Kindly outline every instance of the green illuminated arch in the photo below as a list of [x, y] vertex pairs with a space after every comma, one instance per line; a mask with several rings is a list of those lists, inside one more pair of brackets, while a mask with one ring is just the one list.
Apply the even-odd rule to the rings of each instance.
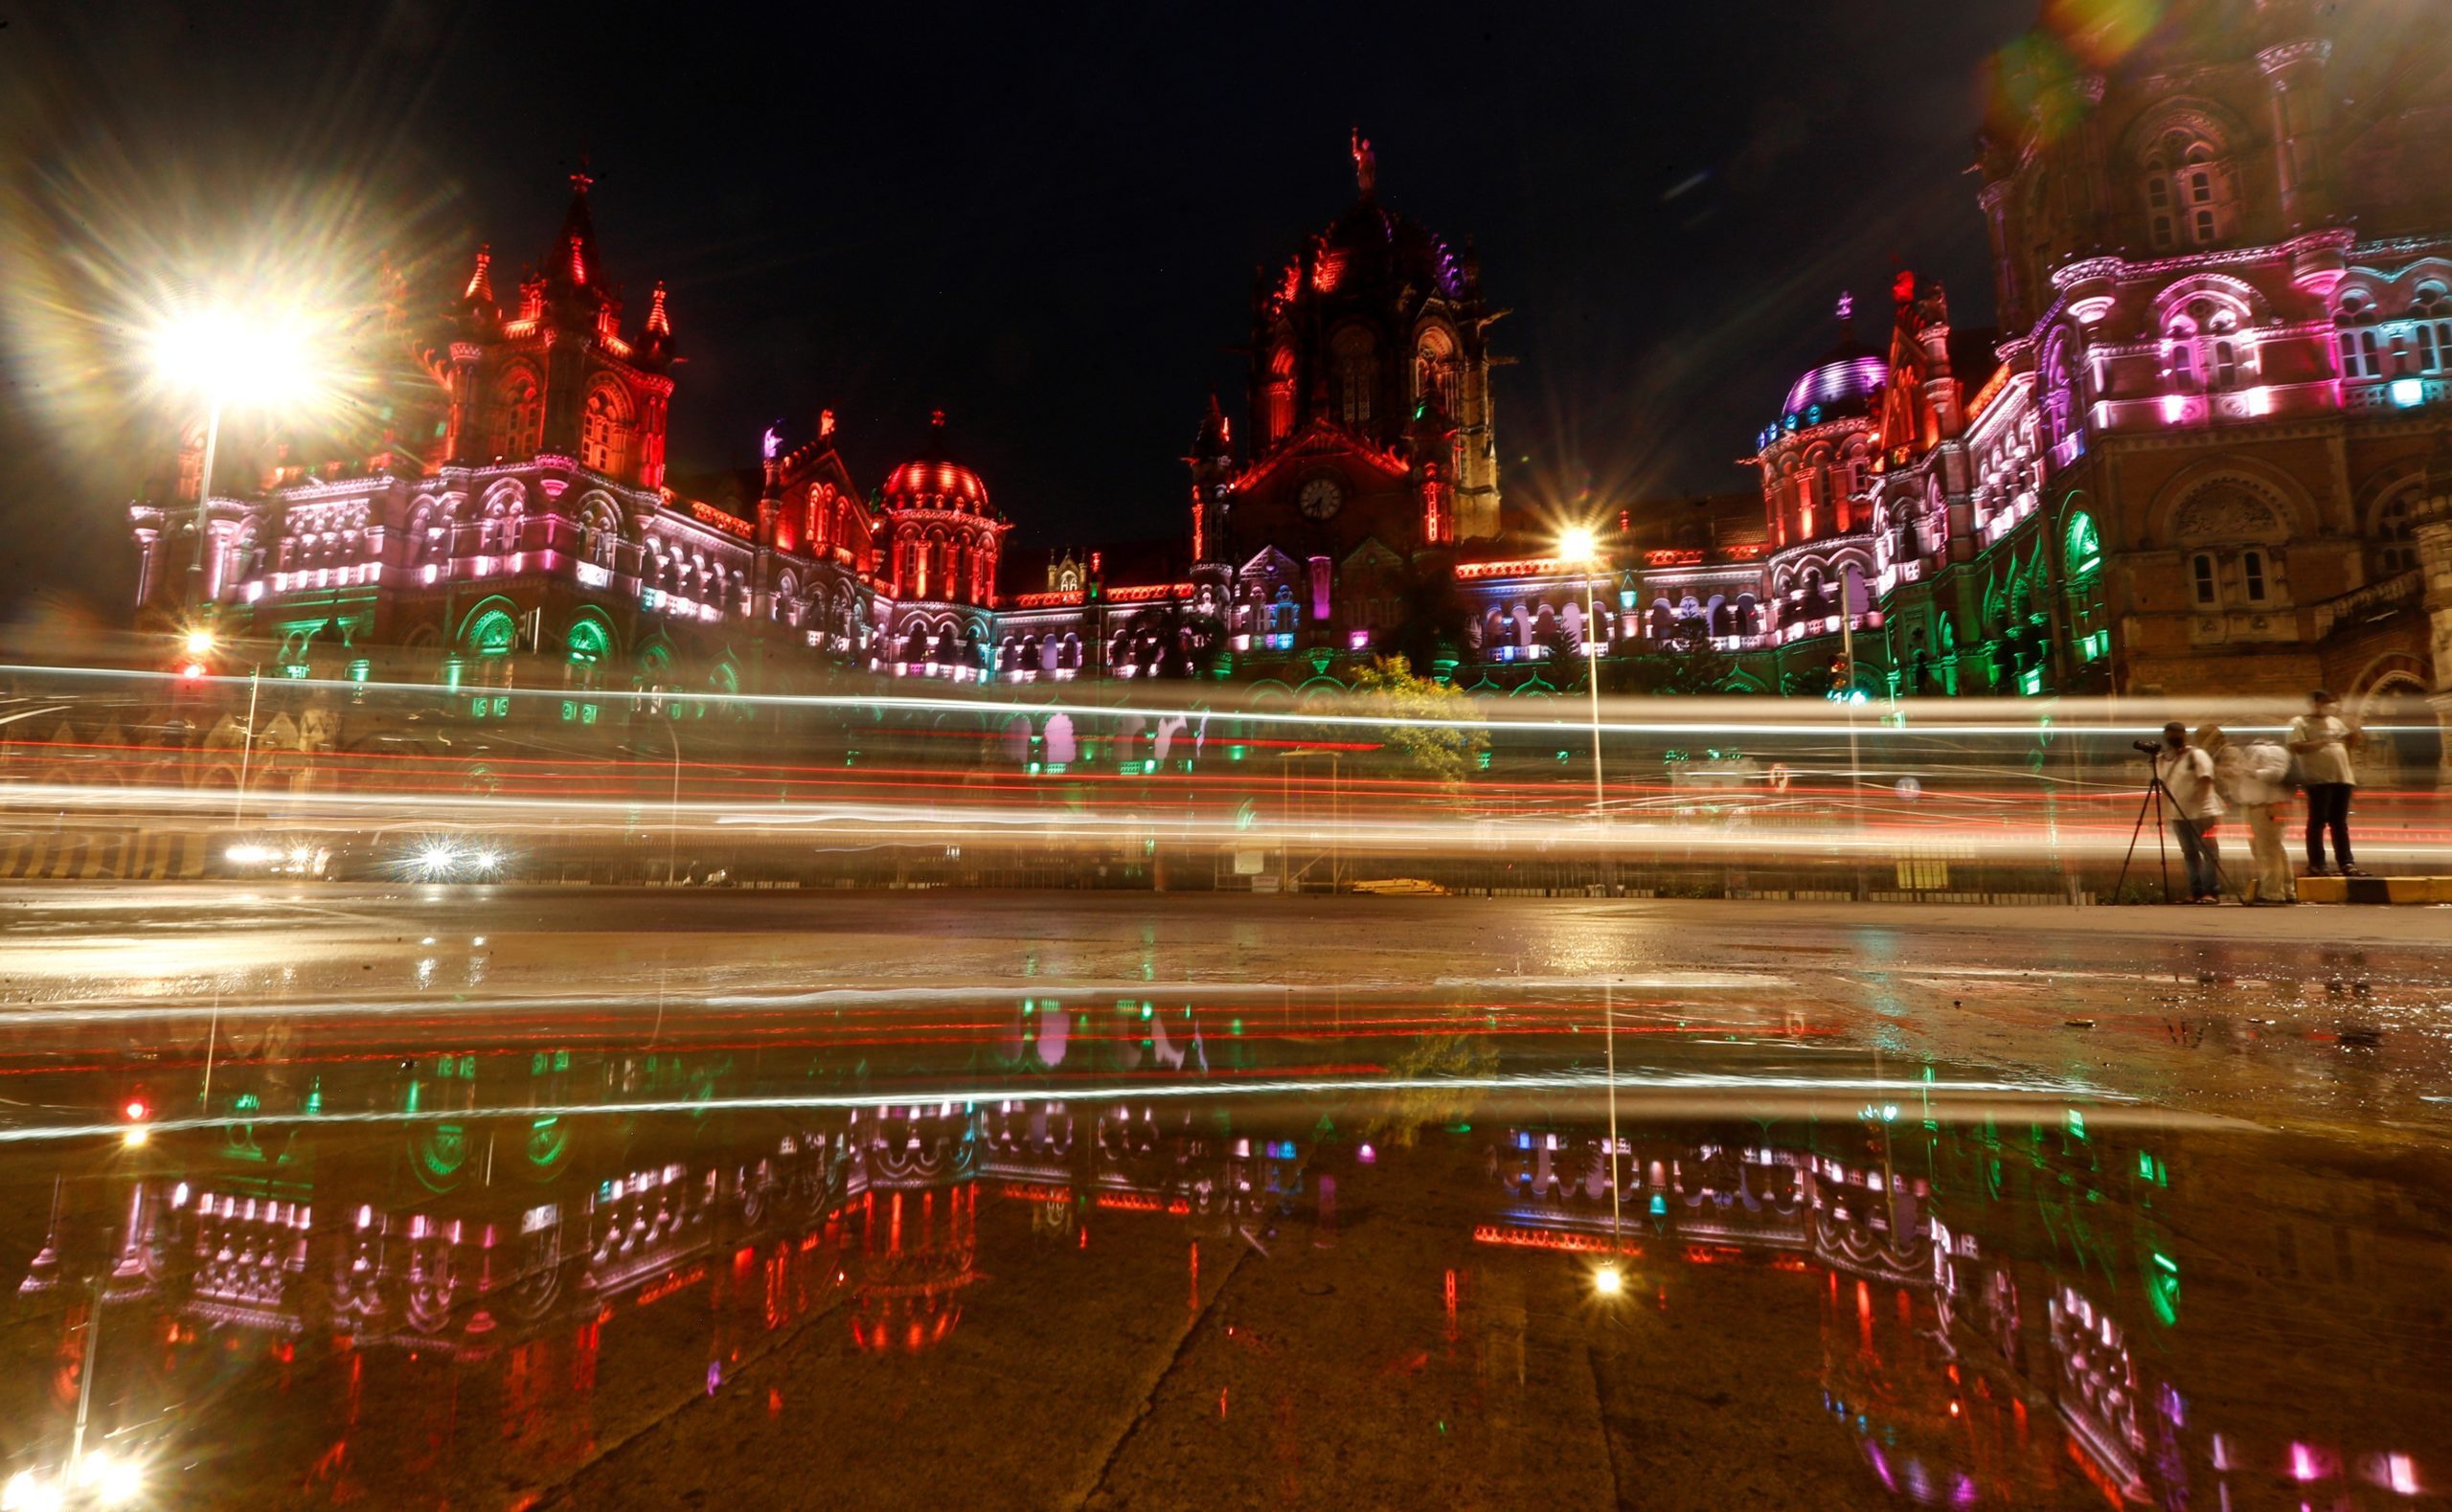
[[610, 632], [602, 621], [588, 617], [575, 620], [565, 633], [565, 646], [569, 662], [583, 666], [596, 666], [605, 661], [612, 652], [612, 640]]
[[511, 614], [501, 608], [486, 609], [471, 617], [464, 633], [464, 643], [470, 652], [481, 657], [504, 656], [511, 652], [517, 643], [517, 623]]

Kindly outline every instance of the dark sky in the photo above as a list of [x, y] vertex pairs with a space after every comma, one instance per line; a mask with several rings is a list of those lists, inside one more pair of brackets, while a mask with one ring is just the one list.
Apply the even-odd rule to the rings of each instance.
[[31, 560], [8, 581], [109, 595], [125, 566], [119, 506], [173, 434], [177, 414], [127, 381], [128, 290], [313, 223], [337, 246], [385, 245], [440, 294], [484, 239], [504, 268], [538, 255], [557, 224], [578, 152], [591, 153], [602, 254], [638, 312], [661, 277], [685, 353], [672, 421], [675, 470], [748, 464], [771, 418], [805, 436], [820, 407], [836, 409], [856, 472], [874, 480], [915, 446], [935, 405], [1018, 529], [1022, 548], [1182, 530], [1180, 457], [1210, 391], [1237, 403], [1253, 265], [1278, 262], [1353, 194], [1345, 133], [1356, 122], [1378, 147], [1381, 199], [1453, 239], [1476, 238], [1500, 325], [1499, 437], [1510, 498], [1546, 504], [1586, 487], [1609, 502], [1748, 485], [1734, 466], [1793, 376], [1833, 341], [1832, 300], [1852, 286], [1877, 329], [1894, 259], [1945, 278], [1959, 325], [1989, 324], [1990, 283], [1968, 163], [1987, 57], [2035, 19], [2033, 0], [1716, 0], [1708, 4], [1142, 6], [657, 6], [457, 3], [37, 3], [0, 13], [0, 147], [10, 150], [0, 321], [10, 386], [0, 423], [0, 517]]

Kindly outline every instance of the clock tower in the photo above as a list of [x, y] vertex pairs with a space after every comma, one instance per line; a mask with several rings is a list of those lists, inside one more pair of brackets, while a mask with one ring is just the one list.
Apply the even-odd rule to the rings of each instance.
[[1378, 201], [1374, 149], [1357, 132], [1351, 141], [1358, 192], [1353, 204], [1276, 271], [1260, 273], [1254, 290], [1248, 429], [1252, 455], [1222, 494], [1222, 543], [1238, 560], [1272, 546], [1298, 557], [1342, 561], [1370, 540], [1404, 556], [1498, 533], [1497, 455], [1491, 430], [1487, 328], [1497, 317], [1483, 302], [1477, 260]]

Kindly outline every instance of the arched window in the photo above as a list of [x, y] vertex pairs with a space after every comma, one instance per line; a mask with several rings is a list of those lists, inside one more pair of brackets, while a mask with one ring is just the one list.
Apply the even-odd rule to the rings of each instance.
[[1268, 380], [1266, 390], [1266, 419], [1268, 439], [1273, 441], [1283, 440], [1294, 427], [1296, 388], [1294, 351], [1289, 345], [1280, 344], [1271, 350], [1268, 361]]
[[1351, 325], [1337, 332], [1331, 344], [1340, 417], [1348, 426], [1366, 425], [1373, 418], [1373, 396], [1376, 379], [1375, 342], [1369, 328]]
[[2246, 599], [2252, 603], [2264, 603], [2268, 597], [2266, 559], [2262, 552], [2252, 548], [2242, 552], [2240, 556], [2241, 577]]
[[2074, 508], [2069, 514], [2063, 531], [2062, 570], [2070, 614], [2070, 631], [2079, 663], [2094, 662], [2109, 652], [2109, 637], [2102, 606], [2102, 548], [2097, 524], [2086, 510]]
[[2416, 569], [2418, 561], [2408, 513], [2412, 493], [2405, 489], [2388, 500], [2377, 512], [2374, 527], [2369, 533], [2373, 577], [2379, 579], [2392, 576]]
[[2418, 371], [2431, 373], [2452, 369], [2452, 296], [2443, 284], [2430, 282], [2420, 285], [2413, 302], [2411, 312], [2415, 340]]
[[589, 391], [582, 414], [580, 450], [582, 465], [610, 476], [625, 476], [629, 467], [629, 429], [627, 404], [617, 385], [602, 382]]
[[2234, 204], [2229, 166], [2219, 146], [2189, 128], [2169, 130], [2157, 139], [2140, 163], [2149, 243], [2157, 251], [2170, 251], [2183, 246], [2207, 247], [2232, 235]]
[[2384, 354], [2376, 327], [2379, 311], [2373, 297], [2363, 288], [2346, 287], [2339, 292], [2333, 319], [2337, 329], [2337, 346], [2341, 377], [2347, 380], [2373, 379], [2384, 375]]
[[565, 650], [573, 685], [581, 688], [593, 688], [611, 653], [611, 637], [603, 623], [592, 618], [582, 618], [573, 621], [565, 633]]
[[2173, 393], [2228, 392], [2239, 385], [2246, 367], [2238, 327], [2239, 314], [2226, 304], [2199, 297], [2172, 315], [2166, 330], [2167, 372]]
[[2168, 250], [2177, 244], [2168, 164], [2158, 155], [2146, 160], [2145, 168], [2151, 244], [2157, 250]]
[[531, 457], [541, 446], [542, 391], [533, 374], [522, 369], [506, 375], [497, 392], [497, 424], [490, 452], [498, 458]]
[[2199, 552], [2190, 557], [2191, 598], [2196, 607], [2209, 608], [2216, 606], [2220, 600], [2217, 569], [2214, 557], [2211, 553]]

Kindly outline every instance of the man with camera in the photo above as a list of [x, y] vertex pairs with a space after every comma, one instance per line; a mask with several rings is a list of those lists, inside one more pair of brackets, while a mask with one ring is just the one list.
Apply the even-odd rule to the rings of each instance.
[[2219, 901], [2218, 849], [2214, 835], [2224, 806], [2215, 785], [2214, 760], [2206, 751], [2191, 744], [2186, 726], [2174, 720], [2164, 727], [2162, 743], [2136, 742], [2136, 749], [2151, 757], [2155, 776], [2169, 801], [2168, 825], [2184, 860], [2191, 904], [2214, 904]]

